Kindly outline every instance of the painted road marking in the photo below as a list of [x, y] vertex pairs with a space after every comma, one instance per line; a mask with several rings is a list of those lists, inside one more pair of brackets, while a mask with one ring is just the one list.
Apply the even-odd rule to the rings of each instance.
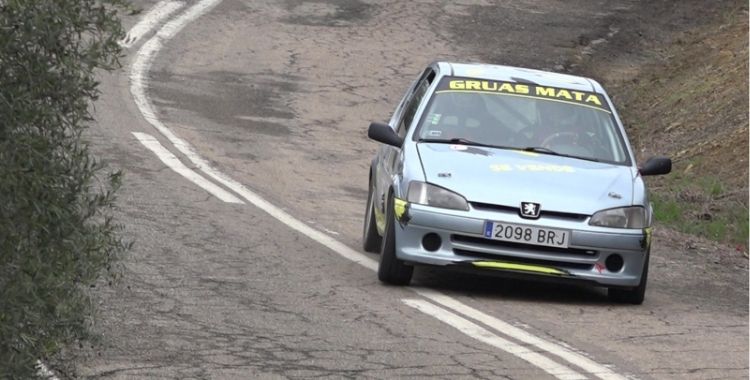
[[540, 338], [524, 330], [462, 303], [457, 300], [442, 293], [433, 290], [422, 288], [413, 288], [417, 293], [426, 298], [484, 324], [501, 333], [522, 342], [536, 347], [541, 350], [551, 353], [584, 370], [585, 372], [604, 380], [625, 380], [627, 378], [617, 374], [609, 368], [596, 362], [584, 355], [563, 346]]
[[120, 41], [120, 45], [125, 48], [129, 48], [139, 41], [141, 37], [147, 34], [164, 20], [186, 4], [182, 1], [163, 0], [159, 2], [130, 29], [124, 39]]
[[402, 302], [455, 328], [467, 335], [486, 344], [493, 346], [522, 359], [543, 370], [549, 374], [559, 379], [570, 380], [587, 379], [585, 376], [540, 354], [520, 345], [500, 337], [473, 322], [447, 310], [426, 301], [417, 299], [402, 299]]
[[208, 11], [223, 0], [204, 0], [190, 8], [181, 15], [166, 24], [148, 41], [140, 48], [131, 67], [131, 90], [135, 103], [146, 120], [165, 137], [199, 169], [215, 180], [246, 199], [251, 203], [293, 229], [333, 250], [342, 256], [372, 270], [377, 270], [376, 262], [323, 233], [308, 226], [254, 193], [238, 182], [232, 179], [215, 169], [196, 153], [190, 144], [177, 136], [159, 120], [146, 93], [148, 72], [155, 55], [161, 48], [164, 42], [170, 39], [175, 35], [187, 24]]
[[208, 162], [198, 155], [190, 144], [176, 135], [159, 120], [146, 93], [148, 82], [148, 72], [156, 53], [163, 47], [163, 42], [172, 38], [186, 25], [219, 4], [223, 0], [203, 0], [198, 3], [164, 25], [139, 49], [131, 66], [130, 78], [131, 82], [130, 88], [136, 105], [146, 121], [150, 124], [172, 143], [175, 148], [186, 156], [194, 165], [219, 183], [226, 184], [233, 181], [210, 166]]
[[[135, 103], [146, 120], [165, 137], [199, 169], [216, 181], [233, 191], [252, 204], [291, 228], [328, 248], [343, 257], [373, 271], [377, 271], [377, 262], [326, 234], [311, 227], [261, 197], [240, 183], [214, 168], [198, 155], [190, 144], [176, 135], [157, 118], [146, 92], [148, 72], [154, 58], [165, 42], [172, 38], [186, 25], [207, 12], [223, 0], [202, 0], [181, 15], [166, 24], [148, 41], [140, 48], [131, 67], [131, 90]], [[625, 379], [606, 367], [561, 346], [539, 338], [525, 331], [516, 328], [509, 333], [499, 329], [497, 332], [522, 341], [527, 340], [535, 342], [535, 346], [542, 350], [558, 356], [572, 364], [584, 368], [590, 368], [595, 371], [586, 371], [604, 379]], [[482, 322], [490, 326], [504, 326], [508, 323], [483, 313], [448, 296], [435, 292], [427, 292], [422, 289], [410, 288], [419, 294], [460, 313], [468, 313], [479, 316], [492, 323]]]
[[135, 137], [147, 148], [153, 152], [159, 159], [171, 169], [195, 184], [204, 189], [216, 197], [225, 202], [243, 204], [245, 203], [234, 195], [223, 189], [186, 166], [173, 154], [168, 150], [156, 139], [152, 136], [144, 133], [132, 132]]

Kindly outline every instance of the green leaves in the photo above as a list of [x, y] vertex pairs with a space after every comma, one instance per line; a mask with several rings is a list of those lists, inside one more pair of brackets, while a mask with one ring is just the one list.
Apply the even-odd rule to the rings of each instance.
[[112, 222], [115, 194], [121, 180], [120, 172], [102, 177], [102, 167], [90, 154], [82, 135], [91, 116], [89, 108], [99, 94], [95, 77], [96, 69], [112, 70], [119, 65], [120, 48], [117, 42], [124, 34], [116, 13], [128, 6], [123, 0], [8, 0], [0, 2], [0, 378], [29, 378], [36, 375], [36, 360], [54, 355], [62, 347], [88, 337], [86, 318], [93, 310], [84, 289], [96, 283], [102, 273], [109, 270], [128, 246], [119, 236], [120, 226]]

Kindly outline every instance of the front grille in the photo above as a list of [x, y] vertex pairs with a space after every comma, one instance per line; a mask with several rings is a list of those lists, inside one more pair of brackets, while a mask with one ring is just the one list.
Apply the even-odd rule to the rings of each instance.
[[495, 260], [500, 260], [512, 263], [525, 264], [540, 265], [566, 269], [571, 269], [590, 270], [593, 268], [593, 264], [580, 263], [574, 263], [551, 260], [534, 259], [492, 254], [461, 249], [453, 249], [454, 253], [458, 255], [485, 258]]
[[[469, 202], [474, 209], [484, 211], [491, 211], [509, 213], [520, 214], [519, 208], [517, 207], [475, 202]], [[576, 221], [583, 221], [587, 219], [589, 215], [552, 211], [541, 210], [540, 217], [548, 217], [558, 219]]]
[[527, 244], [503, 241], [483, 238], [463, 235], [455, 235], [455, 234], [450, 236], [453, 242], [480, 245], [492, 248], [507, 248], [517, 250], [527, 250], [537, 252], [552, 253], [566, 255], [570, 255], [590, 257], [596, 256], [599, 252], [595, 250], [574, 248], [565, 248], [551, 247]]
[[496, 211], [503, 212], [518, 213], [520, 208], [516, 207], [507, 206], [492, 204], [476, 202], [470, 202], [471, 206], [475, 209], [485, 211]]

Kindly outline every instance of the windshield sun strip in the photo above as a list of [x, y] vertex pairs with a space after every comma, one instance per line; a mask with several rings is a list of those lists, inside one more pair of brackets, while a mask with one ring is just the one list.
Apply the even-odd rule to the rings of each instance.
[[536, 100], [540, 100], [557, 102], [579, 106], [588, 108], [607, 113], [611, 115], [612, 112], [601, 108], [575, 102], [556, 99], [550, 99], [542, 97], [536, 96], [525, 95], [504, 93], [496, 92], [482, 91], [472, 90], [439, 90], [434, 92], [435, 94], [450, 93], [468, 93], [485, 94], [507, 96], [527, 98]]

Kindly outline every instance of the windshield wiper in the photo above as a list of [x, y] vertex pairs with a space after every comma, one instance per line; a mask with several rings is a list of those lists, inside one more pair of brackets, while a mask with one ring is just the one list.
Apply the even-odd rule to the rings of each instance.
[[463, 138], [439, 139], [427, 139], [423, 138], [418, 140], [418, 142], [429, 143], [459, 144], [476, 146], [493, 148], [500, 149], [519, 149], [517, 148], [497, 145], [487, 144], [470, 140]]
[[459, 144], [470, 145], [484, 146], [488, 146], [486, 144], [469, 140], [464, 138], [439, 139], [431, 138], [423, 138], [418, 140], [418, 142], [433, 143]]
[[535, 147], [526, 147], [521, 150], [529, 152], [543, 153], [553, 155], [562, 155], [562, 154], [545, 147], [542, 147], [539, 146]]
[[587, 157], [583, 157], [579, 156], [560, 153], [545, 147], [535, 146], [530, 147], [526, 147], [522, 149], [523, 151], [540, 153], [545, 154], [558, 156], [578, 159], [596, 162], [603, 162], [600, 160], [595, 158]]

